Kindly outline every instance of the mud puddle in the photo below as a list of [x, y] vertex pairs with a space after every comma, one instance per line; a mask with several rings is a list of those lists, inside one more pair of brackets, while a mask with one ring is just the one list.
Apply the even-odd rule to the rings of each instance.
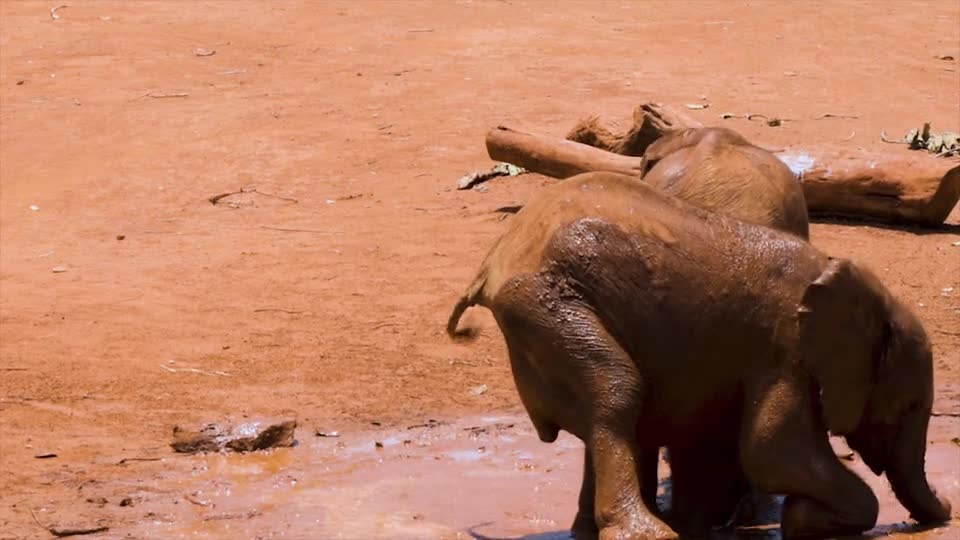
[[[525, 417], [490, 416], [424, 424], [420, 426], [342, 433], [335, 437], [317, 437], [306, 427], [299, 428], [297, 447], [245, 454], [217, 454], [170, 458], [136, 479], [115, 479], [139, 493], [135, 509], [143, 517], [125, 526], [112, 526], [110, 533], [125, 538], [249, 538], [348, 539], [521, 538], [551, 540], [570, 538], [567, 530], [575, 512], [582, 465], [582, 443], [565, 433], [553, 444], [540, 443]], [[953, 502], [955, 517], [960, 507], [960, 446], [950, 440], [960, 435], [956, 418], [933, 418], [926, 469], [932, 482]], [[849, 465], [871, 485], [881, 502], [880, 525], [868, 536], [907, 537], [921, 539], [960, 538], [960, 525], [955, 518], [948, 526], [926, 531], [914, 531], [883, 478], [874, 477], [858, 459]], [[780, 538], [776, 527], [716, 535], [722, 538]]]

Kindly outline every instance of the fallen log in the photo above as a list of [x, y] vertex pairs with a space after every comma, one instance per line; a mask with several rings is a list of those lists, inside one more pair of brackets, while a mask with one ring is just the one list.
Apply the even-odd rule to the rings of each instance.
[[559, 138], [528, 134], [500, 126], [489, 131], [486, 137], [486, 147], [489, 155], [492, 159], [515, 165], [533, 172], [560, 179], [591, 171], [609, 171], [636, 176], [640, 176], [642, 158], [617, 154], [588, 145]]
[[[912, 223], [930, 226], [941, 224], [960, 199], [960, 161], [933, 157], [925, 153], [887, 153], [881, 154], [819, 146], [796, 146], [787, 148], [775, 154], [789, 166], [802, 182], [810, 214], [816, 216], [836, 216], [873, 219], [887, 222]], [[486, 138], [487, 152], [492, 159], [509, 163], [555, 178], [565, 178], [589, 171], [609, 171], [640, 177], [642, 157], [622, 155], [561, 138], [523, 133], [501, 126], [489, 131]]]
[[675, 130], [704, 127], [702, 123], [680, 112], [656, 103], [645, 103], [636, 108], [633, 113], [631, 127], [618, 133], [616, 123], [603, 122], [597, 117], [590, 117], [579, 121], [567, 135], [565, 139], [588, 145], [621, 155], [638, 157], [643, 155], [647, 147], [666, 133]]
[[935, 157], [925, 152], [870, 153], [864, 150], [845, 149], [820, 145], [789, 147], [775, 155], [788, 165], [802, 183], [808, 211], [811, 215], [868, 218], [891, 222], [912, 223], [928, 226], [941, 225], [960, 199], [960, 161]]

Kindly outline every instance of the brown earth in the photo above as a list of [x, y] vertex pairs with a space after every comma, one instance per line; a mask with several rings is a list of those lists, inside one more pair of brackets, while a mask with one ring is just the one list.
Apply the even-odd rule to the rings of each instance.
[[[452, 189], [460, 174], [488, 167], [482, 136], [498, 122], [526, 131], [562, 135], [581, 117], [594, 114], [625, 118], [642, 101], [711, 104], [691, 114], [708, 124], [724, 124], [769, 147], [811, 141], [894, 152], [906, 150], [879, 142], [881, 128], [897, 136], [927, 120], [940, 130], [960, 128], [960, 2], [677, 2], [607, 3], [437, 2], [71, 2], [50, 16], [57, 3], [6, 0], [0, 11], [0, 538], [49, 538], [39, 524], [107, 524], [103, 538], [234, 537], [343, 538], [512, 535], [564, 530], [572, 518], [579, 472], [577, 443], [536, 444], [521, 414], [498, 330], [486, 311], [467, 314], [485, 332], [474, 345], [451, 345], [442, 330], [450, 308], [497, 234], [510, 222], [495, 209], [523, 203], [552, 180], [533, 175], [493, 180], [484, 192]], [[937, 356], [937, 413], [960, 414], [960, 245], [958, 210], [937, 230], [909, 230], [848, 222], [814, 224], [811, 241], [832, 254], [853, 257], [873, 267], [894, 292], [914, 305], [930, 334]], [[172, 457], [168, 444], [174, 424], [297, 416], [301, 446], [253, 456]], [[948, 440], [960, 434], [957, 416], [943, 416], [931, 431], [931, 474], [960, 512], [960, 449]], [[890, 525], [906, 516], [874, 478], [883, 503], [879, 535], [910, 530]], [[745, 120], [719, 120], [722, 112], [759, 113], [788, 120], [779, 128]], [[483, 414], [507, 418], [515, 427], [473, 437], [461, 427], [497, 423]], [[430, 418], [452, 422], [424, 439], [404, 428]], [[317, 427], [342, 431], [343, 448], [311, 433]], [[226, 198], [214, 206], [206, 198], [245, 187], [259, 190]], [[949, 526], [920, 536], [957, 538], [957, 519]], [[396, 441], [379, 452], [369, 449], [376, 438]], [[116, 462], [129, 457], [165, 457], [163, 461]]]

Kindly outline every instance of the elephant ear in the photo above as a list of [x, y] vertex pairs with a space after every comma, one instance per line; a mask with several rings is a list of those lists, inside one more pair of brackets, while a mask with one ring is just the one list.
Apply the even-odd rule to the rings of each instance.
[[823, 411], [827, 425], [832, 433], [839, 435], [851, 433], [859, 424], [890, 339], [890, 328], [886, 305], [879, 281], [871, 274], [860, 270], [847, 259], [830, 259], [824, 271], [806, 290], [798, 311], [802, 362], [820, 386]]
[[641, 162], [641, 172], [640, 177], [642, 178], [661, 160], [670, 154], [684, 148], [697, 144], [702, 136], [702, 130], [698, 128], [687, 128], [666, 133], [648, 146], [644, 152]]

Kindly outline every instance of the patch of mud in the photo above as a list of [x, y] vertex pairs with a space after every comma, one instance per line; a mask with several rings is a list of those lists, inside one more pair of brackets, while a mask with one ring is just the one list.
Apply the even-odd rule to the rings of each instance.
[[[300, 435], [301, 446], [247, 454], [214, 454], [169, 460], [167, 472], [153, 484], [149, 516], [129, 533], [137, 537], [166, 538], [220, 538], [235, 537], [432, 539], [461, 538], [519, 538], [550, 540], [570, 538], [567, 529], [574, 515], [581, 474], [582, 443], [565, 433], [553, 445], [540, 442], [524, 417], [481, 417], [406, 429], [342, 433], [337, 438]], [[960, 434], [956, 419], [933, 419], [927, 465], [930, 481], [959, 508], [960, 502], [960, 447], [949, 441]], [[867, 536], [922, 539], [957, 538], [960, 527], [955, 519], [948, 527], [916, 532], [884, 480], [873, 476], [857, 458], [849, 465], [871, 485], [881, 502], [880, 525]], [[776, 527], [715, 535], [719, 538], [780, 538]]]

